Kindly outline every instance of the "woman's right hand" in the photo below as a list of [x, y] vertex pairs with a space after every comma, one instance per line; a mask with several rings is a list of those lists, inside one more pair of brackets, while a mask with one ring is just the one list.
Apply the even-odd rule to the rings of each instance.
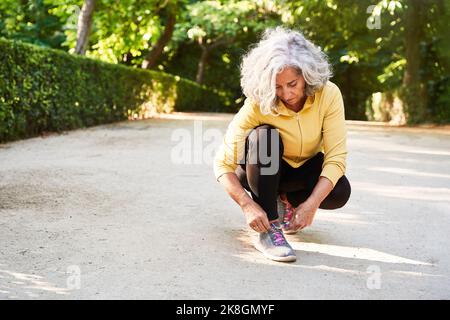
[[218, 180], [224, 187], [233, 200], [241, 207], [244, 213], [246, 220], [247, 224], [254, 230], [261, 233], [270, 230], [270, 225], [267, 216], [266, 212], [249, 196], [242, 186], [237, 176], [234, 172], [230, 172], [222, 175]]
[[255, 231], [260, 233], [268, 231], [270, 228], [269, 220], [268, 220], [266, 212], [252, 199], [250, 199], [241, 207], [244, 213], [246, 220], [247, 224]]

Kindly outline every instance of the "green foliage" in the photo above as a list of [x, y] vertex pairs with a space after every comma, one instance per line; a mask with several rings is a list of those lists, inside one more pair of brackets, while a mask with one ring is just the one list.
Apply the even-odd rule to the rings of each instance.
[[183, 22], [178, 24], [174, 39], [176, 41], [192, 40], [204, 45], [211, 44], [218, 40], [222, 40], [229, 41], [237, 38], [240, 34], [248, 32], [250, 30], [262, 31], [265, 26], [263, 19], [267, 21], [269, 17], [268, 15], [261, 15], [258, 11], [258, 5], [253, 1], [200, 1], [187, 6], [184, 17]]
[[[266, 0], [248, 1], [226, 0], [205, 1], [189, 0], [123, 0], [119, 1], [97, 0], [87, 52], [87, 56], [107, 62], [131, 66], [139, 68], [144, 58], [156, 43], [163, 32], [169, 16], [176, 16], [175, 30], [155, 68], [188, 79], [200, 81], [225, 97], [231, 111], [238, 110], [243, 97], [240, 86], [239, 67], [242, 56], [252, 43], [256, 42], [264, 28], [281, 25], [298, 30], [327, 53], [334, 70], [333, 81], [340, 87], [344, 98], [347, 119], [374, 119], [375, 114], [384, 115], [379, 119], [390, 121], [392, 101], [402, 100], [406, 119], [410, 123], [429, 122], [450, 123], [449, 87], [450, 61], [450, 39], [447, 35], [450, 16], [450, 2], [445, 0], [426, 1], [416, 19], [412, 19], [414, 28], [421, 32], [409, 33], [408, 14], [421, 0]], [[78, 13], [85, 0], [2, 0], [0, 4], [0, 36], [72, 52], [76, 42]], [[373, 94], [380, 92], [387, 99], [377, 99], [384, 104], [373, 107]], [[408, 71], [415, 75], [412, 83], [405, 81]], [[370, 28], [369, 24], [380, 21], [380, 28]], [[417, 43], [421, 50], [410, 50]]]
[[[93, 23], [86, 55], [106, 62], [140, 66], [145, 55], [157, 41], [163, 29], [168, 11], [178, 12], [179, 8], [183, 8], [185, 0], [160, 1], [156, 0], [123, 0], [119, 1], [97, 0], [93, 16]], [[64, 24], [64, 32], [67, 38], [63, 45], [73, 54], [77, 38], [77, 20], [83, 1], [75, 0], [67, 0], [50, 10], [54, 15], [59, 17]], [[44, 1], [56, 3], [60, 0], [46, 0]]]
[[49, 12], [58, 5], [49, 3], [43, 0], [24, 1], [10, 0], [2, 0], [0, 3], [0, 37], [19, 40], [43, 46], [55, 48], [61, 48], [62, 44], [65, 40], [65, 36], [63, 30], [63, 24], [58, 17]]
[[[369, 110], [373, 93], [382, 92], [390, 96], [401, 97], [407, 123], [432, 122], [450, 122], [449, 113], [448, 92], [443, 84], [448, 84], [449, 66], [449, 38], [447, 33], [450, 10], [450, 2], [442, 0], [427, 1], [422, 10], [418, 15], [420, 19], [412, 21], [412, 29], [421, 30], [412, 36], [408, 36], [407, 14], [418, 0], [381, 0], [377, 1], [367, 0], [335, 0], [285, 1], [281, 0], [276, 3], [284, 4], [292, 14], [293, 20], [288, 25], [302, 30], [307, 37], [324, 49], [333, 65], [335, 75], [332, 80], [341, 88], [346, 106], [346, 115], [348, 119], [358, 119], [365, 120], [368, 114], [373, 114], [374, 110]], [[413, 63], [418, 65], [418, 76], [411, 84], [405, 85], [405, 75], [407, 67]], [[407, 47], [417, 43], [421, 47], [419, 56], [408, 62]], [[390, 110], [385, 110], [381, 113], [390, 114]]]
[[288, 25], [301, 30], [312, 42], [321, 47], [328, 56], [333, 68], [334, 77], [331, 79], [341, 88], [346, 107], [346, 119], [366, 120], [366, 102], [373, 92], [382, 91], [382, 86], [377, 78], [385, 66], [391, 62], [390, 52], [385, 52], [382, 47], [376, 44], [376, 30], [372, 30], [367, 27], [367, 21], [371, 15], [367, 12], [367, 8], [374, 3], [370, 0], [363, 0], [357, 1], [345, 0], [335, 1], [313, 0], [309, 1], [295, 1], [289, 2], [288, 7], [292, 13], [293, 21]]
[[252, 43], [256, 41], [259, 35], [267, 27], [277, 25], [280, 19], [280, 14], [275, 6], [270, 8], [253, 1], [193, 1], [183, 12], [179, 22], [176, 26], [172, 41], [168, 49], [168, 54], [161, 60], [160, 68], [170, 73], [177, 74], [195, 81], [203, 49], [208, 51], [203, 82], [211, 87], [228, 92], [234, 102], [232, 107], [234, 111], [238, 110], [243, 100], [240, 84], [239, 66], [241, 57]]
[[157, 111], [225, 111], [225, 98], [223, 94], [215, 93], [190, 81], [159, 72], [131, 68], [119, 65], [114, 65], [79, 56], [73, 56], [57, 50], [45, 49], [36, 46], [8, 40], [0, 39], [0, 133], [0, 141], [34, 136], [46, 131], [59, 131], [123, 120], [141, 112], [143, 107]]

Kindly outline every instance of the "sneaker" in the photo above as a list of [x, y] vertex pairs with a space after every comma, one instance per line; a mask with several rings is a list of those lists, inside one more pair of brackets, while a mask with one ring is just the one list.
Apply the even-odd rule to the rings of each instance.
[[291, 262], [296, 261], [296, 256], [294, 251], [285, 238], [283, 232], [279, 223], [271, 223], [271, 228], [269, 231], [259, 234], [259, 239], [255, 243], [255, 248], [261, 252], [267, 257], [272, 260], [276, 261], [285, 262]]
[[298, 232], [295, 230], [289, 230], [291, 221], [294, 215], [295, 208], [289, 203], [286, 197], [287, 196], [279, 196], [277, 199], [277, 204], [279, 220], [281, 226], [285, 234], [294, 234]]

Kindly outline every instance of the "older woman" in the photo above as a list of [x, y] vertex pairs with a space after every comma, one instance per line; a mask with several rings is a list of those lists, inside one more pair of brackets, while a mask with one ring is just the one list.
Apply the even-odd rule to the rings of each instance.
[[241, 67], [241, 84], [246, 101], [229, 125], [222, 144], [214, 159], [214, 175], [229, 195], [242, 207], [248, 225], [260, 234], [254, 246], [267, 257], [276, 261], [296, 261], [296, 254], [285, 238], [284, 233], [293, 233], [312, 224], [317, 209], [334, 209], [342, 207], [348, 201], [351, 190], [349, 182], [345, 176], [347, 151], [344, 106], [339, 88], [329, 80], [331, 73], [325, 54], [298, 32], [279, 27], [266, 30], [260, 42], [245, 55]]

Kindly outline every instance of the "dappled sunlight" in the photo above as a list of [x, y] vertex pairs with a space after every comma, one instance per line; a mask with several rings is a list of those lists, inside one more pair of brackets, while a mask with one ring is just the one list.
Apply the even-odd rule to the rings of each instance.
[[370, 193], [372, 195], [377, 195], [392, 198], [396, 198], [416, 200], [435, 201], [439, 201], [450, 202], [450, 188], [419, 187], [413, 186], [403, 185], [399, 185], [393, 186], [377, 184], [366, 182], [362, 182], [352, 181], [352, 186], [354, 190], [363, 191]]
[[409, 259], [368, 248], [339, 246], [324, 244], [290, 241], [292, 247], [297, 251], [302, 251], [318, 253], [334, 256], [346, 258], [366, 260], [375, 261], [385, 263], [422, 265], [429, 266], [433, 264]]
[[314, 270], [328, 272], [342, 273], [346, 274], [359, 275], [367, 275], [367, 272], [365, 272], [357, 270], [345, 269], [346, 268], [331, 267], [326, 265], [320, 264], [322, 265], [300, 265], [302, 264], [295, 266], [304, 269]]
[[325, 210], [319, 209], [315, 217], [315, 221], [324, 221], [331, 222], [339, 224], [360, 225], [370, 225], [375, 223], [371, 221], [364, 221], [360, 219], [363, 215], [350, 214], [346, 213], [342, 213], [334, 211], [330, 212], [330, 210]]
[[395, 142], [388, 143], [387, 144], [385, 140], [367, 139], [352, 138], [349, 142], [350, 148], [357, 150], [361, 150], [368, 149], [370, 145], [371, 154], [378, 151], [383, 152], [403, 153], [418, 154], [438, 156], [450, 156], [450, 152], [446, 149], [441, 150], [437, 149], [433, 149], [421, 147], [413, 143], [408, 144], [393, 143]]
[[449, 278], [443, 275], [437, 275], [425, 273], [420, 272], [406, 271], [395, 270], [390, 272], [397, 274], [409, 276], [418, 277], [432, 277], [447, 278]]
[[[346, 269], [342, 262], [335, 263], [328, 258], [329, 264], [334, 264], [334, 266], [327, 265], [322, 263], [308, 265], [311, 261], [311, 256], [305, 256], [308, 254], [315, 253], [326, 254], [341, 258], [346, 258], [359, 259], [384, 263], [401, 264], [408, 264], [426, 266], [433, 266], [428, 263], [407, 259], [369, 249], [359, 248], [348, 248], [354, 251], [360, 249], [361, 252], [355, 256], [349, 251], [343, 254], [342, 248], [347, 248], [339, 246], [340, 250], [336, 250], [335, 246], [312, 244], [323, 248], [314, 248], [309, 242], [309, 248], [297, 243], [291, 242], [291, 244], [296, 251], [297, 257], [297, 261], [292, 263], [286, 263], [273, 261], [266, 258], [256, 249], [232, 255], [243, 261], [250, 263], [264, 265], [269, 267], [286, 268], [296, 268], [327, 273], [332, 273], [363, 277], [368, 277], [367, 265], [357, 265], [349, 262]], [[395, 270], [384, 271], [386, 272], [401, 276], [420, 278], [418, 277], [448, 278], [443, 275], [436, 275], [419, 272]]]
[[[64, 288], [58, 287], [44, 280], [44, 277], [37, 275], [23, 273], [0, 269], [1, 280], [0, 293], [6, 295], [10, 294], [9, 298], [23, 298], [25, 294], [27, 298], [36, 298], [40, 296], [38, 291], [44, 291], [56, 294], [57, 295], [66, 295], [70, 294], [70, 290], [68, 288]], [[20, 292], [20, 297], [16, 296], [17, 292]], [[31, 290], [37, 290], [37, 292], [29, 291]]]
[[[435, 159], [437, 160], [429, 159], [419, 159], [400, 157], [386, 157], [385, 160], [388, 161], [394, 161], [401, 162], [402, 164], [406, 163], [410, 163], [416, 165], [420, 165], [422, 166], [426, 164], [435, 166], [436, 165], [442, 164], [442, 160]], [[449, 163], [450, 165], [450, 160]]]
[[367, 170], [373, 171], [377, 171], [391, 173], [398, 175], [402, 175], [417, 176], [426, 177], [437, 178], [450, 179], [450, 175], [448, 174], [437, 173], [425, 172], [414, 170], [402, 168], [384, 167], [368, 167]]
[[[336, 245], [312, 242], [307, 242], [299, 241], [298, 235], [291, 235], [286, 237], [295, 251], [298, 257], [302, 257], [302, 252], [306, 252], [338, 257], [370, 261], [375, 262], [398, 264], [405, 264], [429, 266], [434, 265], [429, 263], [406, 258], [372, 249], [368, 248], [341, 246]], [[281, 263], [269, 260], [253, 247], [253, 243], [256, 239], [256, 234], [254, 235], [248, 232], [237, 237], [243, 246], [244, 250], [235, 256], [247, 262], [270, 265], [285, 266], [292, 266], [292, 263]], [[323, 266], [316, 266], [313, 268], [331, 271], [342, 268], [338, 268]], [[352, 270], [348, 270], [345, 272], [353, 272]]]
[[[157, 1], [61, 1], [3, 0], [0, 5], [0, 46], [2, 61], [0, 69], [0, 300], [174, 299], [450, 299], [450, 195], [450, 92], [447, 88], [450, 71], [447, 35], [450, 1], [388, 0], [362, 1], [327, 0]], [[176, 314], [198, 316], [215, 310], [185, 305]], [[249, 314], [240, 307], [229, 314]]]
[[367, 274], [361, 271], [355, 270], [336, 267], [331, 267], [323, 264], [315, 265], [304, 265], [304, 258], [297, 250], [297, 261], [288, 263], [282, 262], [273, 261], [263, 256], [260, 252], [255, 249], [252, 250], [247, 250], [238, 254], [233, 254], [232, 256], [236, 257], [243, 261], [250, 263], [254, 263], [267, 266], [281, 268], [298, 268], [310, 270], [314, 270], [328, 272], [332, 272], [348, 274], [358, 275]]

